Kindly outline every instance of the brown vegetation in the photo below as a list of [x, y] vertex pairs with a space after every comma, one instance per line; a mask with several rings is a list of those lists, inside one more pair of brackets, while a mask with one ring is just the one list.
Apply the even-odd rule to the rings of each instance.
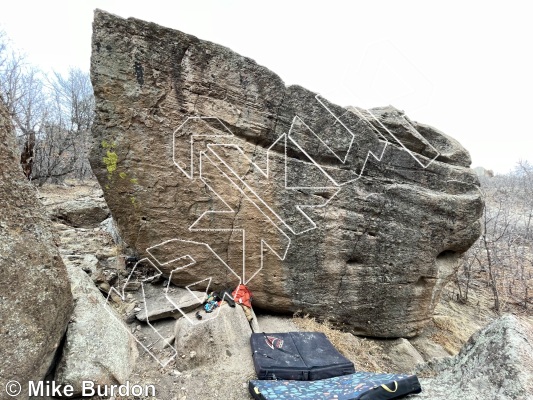
[[93, 118], [94, 100], [93, 92], [88, 73], [73, 68], [65, 76], [58, 73], [47, 74], [27, 64], [23, 56], [10, 48], [7, 38], [0, 31], [0, 101], [5, 104], [14, 123], [21, 153], [20, 163], [27, 178], [41, 185], [48, 181], [58, 183], [71, 176], [81, 180], [92, 176], [87, 157], [88, 141]]
[[387, 371], [387, 357], [381, 351], [380, 347], [374, 342], [370, 340], [352, 335], [334, 328], [328, 321], [320, 322], [306, 315], [307, 316], [295, 316], [293, 320], [296, 325], [304, 331], [320, 332], [324, 333], [335, 347], [347, 358], [354, 362], [356, 370], [376, 372]]
[[480, 238], [463, 257], [463, 262], [456, 275], [457, 301], [468, 302], [472, 291], [489, 290], [493, 300], [493, 307], [496, 312], [510, 311], [523, 314], [527, 313], [533, 301], [533, 166], [527, 162], [519, 162], [514, 171], [508, 174], [492, 177], [481, 177], [481, 188], [486, 204], [482, 219], [483, 232]]

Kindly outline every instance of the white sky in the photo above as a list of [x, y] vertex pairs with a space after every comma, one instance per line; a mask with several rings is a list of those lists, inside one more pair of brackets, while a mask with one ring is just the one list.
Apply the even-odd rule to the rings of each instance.
[[219, 43], [255, 60], [280, 75], [287, 84], [300, 84], [343, 106], [350, 105], [369, 107], [391, 104], [406, 111], [409, 118], [432, 125], [459, 140], [471, 153], [474, 166], [482, 166], [503, 173], [511, 169], [519, 159], [533, 160], [533, 129], [527, 122], [533, 106], [533, 38], [532, 7], [527, 2], [449, 1], [444, 2], [416, 1], [342, 1], [326, 0], [316, 1], [186, 0], [157, 1], [81, 0], [61, 1], [57, 0], [35, 1], [13, 0], [0, 6], [0, 24], [17, 46], [25, 51], [31, 62], [45, 69], [66, 71], [70, 65], [89, 70], [91, 29], [94, 8], [100, 8], [124, 17], [134, 17], [150, 21]]

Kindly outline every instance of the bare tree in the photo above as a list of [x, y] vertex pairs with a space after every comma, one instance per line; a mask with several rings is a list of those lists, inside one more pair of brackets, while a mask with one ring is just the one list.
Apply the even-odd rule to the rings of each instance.
[[494, 309], [498, 312], [507, 306], [518, 305], [527, 310], [530, 298], [533, 270], [533, 167], [527, 162], [521, 160], [513, 172], [508, 174], [480, 178], [485, 205], [484, 213], [481, 221], [483, 229], [480, 238], [464, 256], [462, 265], [456, 275], [456, 282], [459, 289], [458, 300], [467, 301], [472, 286], [479, 288], [487, 287], [494, 301]]
[[53, 80], [51, 89], [56, 101], [58, 115], [60, 115], [64, 125], [63, 128], [71, 138], [74, 152], [76, 154], [76, 158], [74, 167], [76, 176], [79, 180], [93, 175], [88, 162], [88, 143], [90, 131], [94, 114], [94, 97], [89, 75], [79, 69], [71, 69], [66, 77], [56, 73]]
[[42, 121], [42, 108], [44, 103], [43, 88], [36, 69], [27, 67], [23, 56], [18, 52], [11, 49], [5, 33], [0, 33], [0, 95], [14, 122], [19, 138], [22, 143], [21, 156], [21, 165], [27, 178], [31, 180], [37, 131]]
[[6, 56], [5, 56], [7, 44], [6, 46], [6, 36], [4, 31], [0, 29], [0, 70], [2, 70], [3, 66], [4, 65]]
[[33, 178], [41, 185], [50, 179], [56, 182], [60, 181], [69, 175], [82, 180], [93, 175], [88, 162], [88, 139], [93, 117], [94, 103], [92, 89], [88, 74], [78, 69], [71, 69], [66, 77], [56, 73], [47, 80], [48, 100], [47, 105], [48, 109], [46, 121], [36, 147], [36, 164]]
[[48, 112], [45, 95], [43, 91], [43, 85], [37, 70], [31, 68], [22, 73], [13, 91], [17, 94], [16, 100], [12, 104], [12, 117], [18, 132], [19, 138], [22, 142], [21, 159], [21, 163], [24, 173], [28, 179], [32, 179], [33, 175], [33, 167], [35, 159], [35, 149], [37, 137], [40, 134], [45, 123]]
[[27, 65], [19, 52], [11, 51], [5, 34], [0, 33], [0, 96], [7, 107], [14, 122], [20, 146], [22, 168], [27, 178], [41, 185], [50, 180], [60, 182], [68, 176], [80, 179], [91, 177], [92, 173], [88, 161], [88, 143], [94, 108], [93, 92], [88, 74], [78, 69], [71, 69], [65, 76], [55, 73], [48, 77], [40, 71]]

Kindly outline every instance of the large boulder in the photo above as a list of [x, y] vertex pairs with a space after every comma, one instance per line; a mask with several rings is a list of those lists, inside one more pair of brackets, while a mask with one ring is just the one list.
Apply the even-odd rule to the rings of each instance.
[[423, 399], [440, 400], [475, 400], [479, 399], [496, 400], [525, 400], [533, 398], [533, 326], [530, 321], [510, 315], [506, 315], [492, 323], [472, 336], [457, 356], [447, 359], [437, 360], [424, 366], [421, 370], [422, 373], [429, 373], [436, 376], [422, 380], [423, 392], [419, 397]]
[[403, 113], [391, 107], [368, 110], [342, 108], [301, 87], [286, 86], [276, 74], [229, 49], [174, 30], [135, 19], [123, 19], [101, 11], [95, 11], [91, 75], [97, 101], [90, 161], [124, 241], [142, 257], [147, 257], [178, 286], [192, 285], [197, 290], [231, 287], [244, 280], [253, 292], [255, 306], [287, 313], [298, 311], [352, 325], [353, 332], [380, 337], [409, 337], [419, 332], [430, 318], [441, 291], [457, 264], [457, 258], [476, 240], [480, 232], [479, 220], [483, 205], [467, 151], [456, 141], [429, 126], [410, 121]]
[[[0, 363], [0, 390], [3, 391], [7, 382], [13, 380], [18, 381], [25, 387], [28, 381], [36, 381], [43, 380], [49, 369], [53, 368], [53, 359], [66, 329], [72, 310], [72, 298], [66, 270], [59, 254], [55, 239], [50, 229], [44, 209], [37, 198], [36, 191], [26, 179], [20, 166], [20, 156], [10, 118], [0, 99], [0, 308], [0, 352], [2, 359]], [[13, 396], [18, 399], [28, 398], [28, 390], [24, 388], [20, 394]], [[16, 394], [16, 386], [10, 386], [11, 393]]]
[[96, 385], [105, 386], [124, 384], [132, 371], [138, 354], [135, 340], [119, 316], [106, 301], [91, 279], [82, 269], [72, 266], [67, 267], [75, 303], [72, 319], [69, 325], [61, 358], [58, 364], [54, 380], [60, 385], [72, 385], [75, 395], [81, 395], [84, 381], [91, 381]]

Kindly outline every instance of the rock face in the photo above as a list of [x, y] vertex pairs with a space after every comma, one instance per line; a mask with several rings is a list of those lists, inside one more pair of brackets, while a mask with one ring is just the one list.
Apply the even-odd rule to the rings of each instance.
[[299, 86], [286, 86], [275, 73], [224, 47], [176, 31], [134, 19], [125, 20], [98, 10], [95, 14], [91, 73], [96, 99], [96, 119], [93, 127], [94, 143], [90, 156], [92, 168], [103, 188], [104, 195], [125, 242], [142, 257], [147, 257], [177, 284], [203, 290], [207, 284], [221, 289], [245, 281], [254, 294], [254, 305], [279, 312], [301, 311], [352, 325], [354, 332], [381, 337], [408, 337], [420, 331], [431, 315], [442, 289], [456, 265], [457, 257], [477, 239], [481, 230], [478, 222], [483, 205], [467, 151], [456, 141], [429, 126], [410, 121], [405, 115], [392, 107], [367, 110], [342, 108]]
[[437, 373], [436, 377], [422, 380], [423, 392], [419, 397], [434, 400], [475, 400], [479, 399], [496, 400], [524, 400], [533, 398], [533, 325], [525, 319], [520, 319], [511, 315], [505, 315], [477, 333], [473, 335], [457, 356], [452, 358], [438, 361], [434, 364], [427, 364], [426, 369]]
[[[2, 392], [8, 381], [15, 380], [23, 384], [31, 380], [42, 380], [51, 366], [56, 351], [64, 334], [72, 309], [72, 298], [66, 270], [60, 256], [43, 209], [37, 198], [35, 189], [25, 179], [20, 166], [20, 156], [17, 151], [16, 141], [8, 113], [0, 100], [0, 313], [0, 353], [2, 357], [0, 364], [0, 385]], [[28, 398], [26, 388], [16, 399]]]
[[82, 394], [82, 382], [90, 380], [98, 385], [124, 384], [133, 369], [138, 354], [135, 340], [129, 333], [126, 327], [112, 309], [106, 305], [105, 299], [96, 287], [90, 277], [81, 269], [69, 266], [68, 271], [76, 304], [73, 315], [72, 321], [69, 326], [61, 360], [58, 363], [55, 380], [58, 384], [67, 385], [72, 385], [76, 394]]

